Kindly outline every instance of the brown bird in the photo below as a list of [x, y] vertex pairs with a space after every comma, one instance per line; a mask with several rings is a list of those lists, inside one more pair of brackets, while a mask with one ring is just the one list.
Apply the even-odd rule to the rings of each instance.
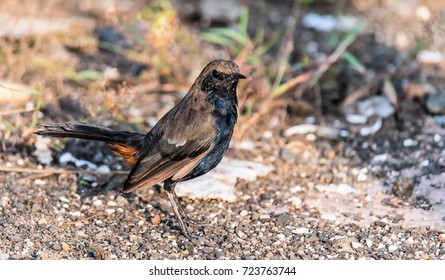
[[216, 60], [209, 63], [199, 75], [186, 96], [173, 108], [161, 118], [157, 124], [145, 135], [139, 133], [113, 130], [102, 126], [80, 122], [41, 124], [37, 134], [58, 137], [68, 137], [101, 141], [106, 142], [113, 151], [124, 159], [132, 169], [129, 174], [123, 188], [123, 192], [129, 192], [144, 186], [150, 187], [162, 183], [185, 237], [192, 239], [185, 225], [194, 223], [179, 202], [175, 192], [176, 183], [194, 178], [206, 173], [215, 167], [222, 158], [229, 145], [237, 118], [237, 99], [236, 90], [239, 79], [247, 78], [239, 72], [239, 67], [231, 61]]

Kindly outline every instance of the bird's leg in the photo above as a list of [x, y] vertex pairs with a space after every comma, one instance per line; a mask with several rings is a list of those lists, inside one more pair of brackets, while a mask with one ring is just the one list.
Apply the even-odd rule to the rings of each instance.
[[175, 187], [176, 183], [169, 180], [168, 180], [164, 182], [164, 188], [170, 201], [171, 205], [180, 225], [180, 226], [185, 237], [189, 239], [190, 240], [192, 240], [192, 235], [188, 232], [187, 228], [183, 219], [180, 212], [184, 215], [185, 218], [187, 223], [189, 223], [190, 219], [186, 213], [184, 208], [183, 208], [179, 202], [175, 193]]
[[183, 207], [179, 201], [177, 196], [175, 192], [173, 192], [173, 196], [176, 202], [179, 207], [179, 210], [185, 219], [185, 222], [189, 224], [189, 225], [193, 225], [202, 226], [207, 224], [200, 222], [196, 221], [188, 216], [187, 212], [184, 207]]

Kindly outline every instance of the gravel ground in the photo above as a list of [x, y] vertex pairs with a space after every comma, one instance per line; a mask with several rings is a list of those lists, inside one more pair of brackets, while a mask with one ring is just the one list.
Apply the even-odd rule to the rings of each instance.
[[[444, 214], [440, 204], [421, 207], [412, 202], [399, 199], [382, 187], [382, 180], [376, 180], [370, 170], [365, 179], [362, 172], [365, 167], [350, 167], [357, 155], [351, 152], [351, 159], [336, 153], [325, 140], [310, 142], [304, 140], [273, 138], [256, 143], [257, 149], [250, 151], [229, 150], [229, 156], [241, 155], [244, 151], [244, 157], [254, 157], [254, 153], [261, 152], [263, 159], [278, 168], [268, 176], [254, 182], [239, 181], [235, 192], [239, 199], [232, 203], [216, 200], [198, 200], [182, 199], [192, 217], [209, 224], [193, 229], [201, 237], [193, 244], [181, 235], [174, 219], [168, 202], [163, 194], [155, 189], [145, 189], [134, 194], [124, 195], [119, 190], [125, 175], [88, 175], [64, 174], [35, 178], [12, 172], [0, 176], [1, 204], [1, 240], [0, 249], [2, 258], [17, 259], [299, 259], [445, 259], [445, 251], [443, 239], [443, 220], [433, 223], [435, 216]], [[283, 141], [299, 145], [305, 151], [297, 154], [295, 162], [289, 163], [289, 156], [277, 156], [264, 150]], [[9, 155], [5, 165], [34, 166], [34, 159], [24, 158], [19, 155]], [[330, 148], [322, 154], [320, 146]], [[77, 147], [90, 145], [82, 141]], [[426, 197], [423, 203], [430, 203]]]

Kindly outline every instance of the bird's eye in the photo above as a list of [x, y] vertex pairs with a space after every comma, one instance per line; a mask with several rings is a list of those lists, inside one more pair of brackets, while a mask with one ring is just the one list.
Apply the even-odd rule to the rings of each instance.
[[213, 70], [212, 74], [214, 78], [219, 79], [221, 77], [221, 73], [219, 71], [215, 70]]

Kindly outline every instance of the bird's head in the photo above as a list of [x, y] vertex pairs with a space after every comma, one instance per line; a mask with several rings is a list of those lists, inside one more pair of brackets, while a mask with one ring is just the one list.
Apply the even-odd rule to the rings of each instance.
[[247, 77], [240, 73], [239, 67], [234, 62], [225, 60], [216, 60], [209, 63], [203, 70], [199, 76], [196, 82], [200, 83], [200, 87], [203, 92], [210, 95], [217, 95], [223, 98], [227, 97], [231, 98], [236, 97], [236, 89], [239, 79], [244, 79]]

